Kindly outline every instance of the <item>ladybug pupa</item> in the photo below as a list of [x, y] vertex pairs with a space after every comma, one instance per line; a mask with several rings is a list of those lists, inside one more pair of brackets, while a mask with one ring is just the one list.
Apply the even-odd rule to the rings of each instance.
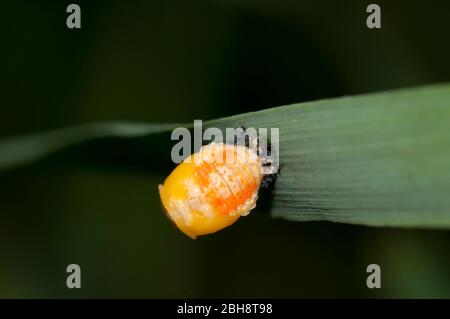
[[159, 185], [159, 192], [163, 207], [169, 219], [185, 234], [193, 239], [198, 236], [214, 233], [234, 223], [239, 217], [248, 215], [256, 205], [259, 190], [261, 185], [265, 186], [276, 178], [277, 168], [273, 164], [273, 160], [268, 156], [262, 155], [261, 146], [257, 136], [245, 136], [245, 145], [239, 145], [236, 141], [230, 144], [213, 142], [204, 146], [196, 153], [191, 155], [178, 165], [166, 179], [163, 185]]

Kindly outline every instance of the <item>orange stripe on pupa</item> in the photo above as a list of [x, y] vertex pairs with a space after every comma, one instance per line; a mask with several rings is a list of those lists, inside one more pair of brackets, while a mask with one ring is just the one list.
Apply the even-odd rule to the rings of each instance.
[[[253, 177], [249, 172], [245, 166], [246, 164], [236, 162], [237, 156], [237, 150], [223, 149], [222, 158], [215, 157], [219, 162], [210, 163], [203, 161], [195, 166], [194, 173], [195, 179], [210, 205], [219, 213], [226, 215], [232, 214], [244, 203], [251, 198], [257, 184]], [[229, 171], [229, 175], [234, 177], [232, 181], [227, 181], [225, 177], [221, 174], [217, 168], [221, 166]], [[232, 189], [234, 188], [228, 183], [239, 183], [238, 191], [233, 194]], [[220, 181], [212, 182], [211, 177], [212, 172], [216, 174], [220, 177]], [[229, 196], [224, 196], [225, 192]]]

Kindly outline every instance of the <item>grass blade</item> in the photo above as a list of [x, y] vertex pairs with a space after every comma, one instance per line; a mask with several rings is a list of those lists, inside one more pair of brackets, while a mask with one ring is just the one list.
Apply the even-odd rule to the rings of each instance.
[[[280, 155], [281, 171], [275, 187], [270, 207], [265, 207], [274, 216], [299, 221], [320, 220], [380, 226], [423, 227], [450, 228], [450, 84], [359, 96], [338, 98], [284, 106], [206, 122], [204, 126], [229, 127], [278, 127], [280, 131]], [[102, 123], [18, 138], [11, 138], [0, 142], [0, 172], [41, 158], [57, 150], [61, 151], [75, 144], [100, 143], [106, 138], [119, 138], [124, 143], [162, 132], [168, 132], [177, 125]], [[151, 152], [151, 148], [143, 143], [143, 152]], [[168, 154], [151, 154], [165, 160]], [[172, 144], [165, 135], [162, 144]]]

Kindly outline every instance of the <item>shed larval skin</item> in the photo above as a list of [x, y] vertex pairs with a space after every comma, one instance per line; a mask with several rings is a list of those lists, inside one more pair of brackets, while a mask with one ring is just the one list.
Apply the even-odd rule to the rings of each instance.
[[199, 152], [187, 158], [168, 176], [163, 185], [159, 185], [160, 196], [168, 217], [175, 223], [180, 230], [193, 239], [200, 235], [213, 233], [232, 224], [241, 216], [245, 216], [255, 207], [262, 178], [261, 162], [257, 154], [251, 149], [244, 146], [218, 143], [214, 142], [201, 148]]

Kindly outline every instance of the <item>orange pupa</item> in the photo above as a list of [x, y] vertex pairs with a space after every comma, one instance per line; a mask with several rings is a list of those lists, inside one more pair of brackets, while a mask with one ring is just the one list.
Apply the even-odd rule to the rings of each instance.
[[256, 151], [249, 147], [241, 145], [217, 143], [213, 142], [204, 146], [196, 153], [190, 156], [180, 163], [166, 179], [163, 185], [159, 185], [159, 191], [162, 203], [168, 217], [181, 231], [193, 239], [200, 235], [213, 233], [233, 224], [241, 216], [246, 216], [256, 205], [259, 189], [264, 176], [263, 172], [264, 160], [259, 157]]

